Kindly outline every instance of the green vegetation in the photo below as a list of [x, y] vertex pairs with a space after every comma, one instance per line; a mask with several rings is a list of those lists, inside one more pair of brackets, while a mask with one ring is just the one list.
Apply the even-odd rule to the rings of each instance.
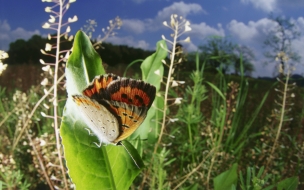
[[[17, 63], [35, 64], [39, 62], [44, 63], [42, 84], [34, 84], [23, 92], [16, 89], [6, 90], [6, 86], [2, 85], [0, 91], [0, 189], [54, 189], [58, 187], [62, 189], [72, 189], [75, 183], [78, 189], [142, 189], [244, 189], [248, 190], [273, 189], [302, 189], [304, 184], [304, 145], [303, 130], [304, 112], [303, 89], [290, 82], [291, 72], [288, 68], [288, 60], [283, 52], [278, 55], [278, 61], [284, 61], [285, 69], [281, 70], [277, 81], [257, 79], [245, 77], [251, 71], [250, 58], [237, 53], [224, 51], [231, 45], [224, 40], [210, 41], [210, 52], [199, 53], [184, 55], [179, 39], [186, 39], [181, 42], [187, 42], [188, 38], [181, 35], [192, 29], [189, 22], [172, 14], [170, 22], [163, 22], [165, 26], [173, 30], [172, 40], [165, 38], [157, 43], [156, 52], [147, 52], [122, 46], [104, 45], [105, 50], [98, 49], [102, 59], [108, 54], [107, 63], [110, 67], [112, 62], [122, 63], [123, 67], [115, 73], [122, 73], [128, 67], [127, 77], [140, 76], [146, 81], [156, 86], [157, 96], [144, 123], [128, 140], [123, 142], [130, 154], [121, 146], [106, 145], [99, 148], [93, 145], [97, 138], [88, 134], [82, 121], [75, 117], [77, 110], [65, 111], [72, 107], [72, 102], [67, 101], [66, 89], [69, 94], [80, 93], [87, 84], [97, 75], [106, 73], [104, 67], [89, 38], [81, 31], [75, 36], [73, 52], [67, 60], [63, 59], [71, 46], [69, 42], [59, 48], [60, 41], [65, 39], [59, 32], [53, 35], [57, 45], [49, 51], [43, 51], [44, 55], [55, 54], [54, 68], [46, 64], [47, 57], [32, 56], [18, 57], [12, 51], [23, 51], [24, 44], [37, 40], [38, 48], [45, 48], [42, 43], [51, 43], [38, 36], [34, 36], [29, 41], [19, 40], [11, 45], [12, 49], [9, 53], [10, 59]], [[134, 60], [145, 58], [140, 65], [127, 66]], [[224, 74], [232, 64], [235, 75]], [[5, 75], [4, 70], [0, 80], [9, 80]], [[62, 80], [66, 77], [67, 82], [65, 87]], [[113, 61], [116, 54], [122, 56]], [[134, 164], [134, 160], [138, 163], [140, 169]], [[224, 48], [219, 48], [219, 44], [224, 44]], [[12, 64], [4, 60], [8, 65], [8, 69]], [[35, 80], [40, 80], [38, 73]], [[118, 160], [115, 165], [112, 160]]]

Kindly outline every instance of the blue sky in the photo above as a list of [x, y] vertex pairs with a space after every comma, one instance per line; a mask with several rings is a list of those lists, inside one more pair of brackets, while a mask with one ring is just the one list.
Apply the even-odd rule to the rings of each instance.
[[[192, 51], [205, 42], [208, 37], [215, 35], [226, 37], [236, 43], [250, 47], [255, 54], [256, 58], [253, 62], [256, 70], [252, 76], [272, 76], [274, 69], [275, 62], [266, 66], [262, 65], [265, 60], [262, 54], [264, 50], [262, 46], [267, 34], [273, 29], [274, 25], [267, 17], [272, 12], [276, 16], [285, 16], [292, 19], [300, 31], [304, 31], [304, 0], [192, 0], [182, 1], [162, 0], [79, 0], [71, 4], [70, 8], [67, 13], [65, 19], [77, 15], [78, 21], [74, 23], [70, 24], [72, 30], [71, 34], [75, 34], [77, 30], [85, 25], [86, 20], [93, 19], [99, 24], [93, 37], [102, 34], [101, 29], [108, 26], [108, 21], [118, 16], [123, 20], [123, 26], [117, 32], [116, 36], [110, 38], [106, 41], [116, 44], [124, 44], [135, 47], [146, 49], [154, 49], [157, 41], [161, 39], [162, 33], [169, 39], [171, 31], [162, 25], [162, 21], [170, 21], [170, 14], [177, 14], [189, 20], [191, 24], [192, 31], [185, 34], [184, 37], [190, 36], [192, 42], [188, 44], [183, 44], [187, 51]], [[44, 11], [44, 7], [54, 5], [51, 3], [44, 3], [39, 0], [0, 0], [0, 49], [7, 50], [10, 42], [12, 42], [19, 38], [28, 39], [34, 34], [46, 35], [53, 31], [42, 29], [42, 25], [49, 19], [49, 14]], [[293, 42], [293, 49], [301, 55], [304, 48], [304, 32], [300, 38]], [[300, 74], [304, 74], [304, 67], [298, 64], [296, 73]], [[304, 55], [302, 61], [304, 61]]]

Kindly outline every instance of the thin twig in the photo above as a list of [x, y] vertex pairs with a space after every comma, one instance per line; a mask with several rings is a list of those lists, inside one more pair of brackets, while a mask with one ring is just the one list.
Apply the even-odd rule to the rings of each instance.
[[26, 134], [31, 146], [32, 146], [32, 148], [39, 162], [40, 166], [41, 169], [48, 184], [51, 190], [54, 190], [53, 184], [52, 184], [48, 175], [46, 172], [46, 170], [42, 160], [38, 153], [38, 152], [35, 146], [33, 141], [32, 141], [31, 137], [28, 132], [27, 130], [26, 133]]
[[[13, 151], [16, 147], [23, 133], [27, 127], [29, 123], [30, 122], [33, 115], [36, 111], [37, 109], [45, 98], [49, 96], [50, 93], [53, 89], [55, 85], [54, 85], [45, 93], [46, 94], [39, 99], [33, 108], [31, 112], [28, 116], [28, 118], [23, 126], [23, 127], [20, 132], [18, 136], [14, 141], [12, 148]], [[63, 78], [64, 80], [65, 75], [63, 75], [58, 79], [58, 84]]]
[[192, 174], [193, 174], [199, 170], [202, 165], [203, 165], [207, 158], [209, 158], [213, 153], [215, 150], [216, 149], [212, 149], [202, 161], [200, 164], [189, 173], [186, 175], [182, 177], [181, 178], [181, 179], [184, 178], [176, 187], [175, 186], [173, 190], [174, 190], [178, 188], [184, 183], [185, 183], [185, 180], [186, 182], [188, 178], [192, 176]]

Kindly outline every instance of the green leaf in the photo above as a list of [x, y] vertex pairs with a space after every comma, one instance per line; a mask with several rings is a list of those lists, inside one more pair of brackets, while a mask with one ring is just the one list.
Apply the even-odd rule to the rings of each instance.
[[156, 52], [144, 60], [144, 61], [141, 65], [142, 75], [142, 79], [147, 82], [155, 86], [156, 87], [156, 91], [159, 91], [163, 75], [164, 69], [163, 65], [162, 60], [166, 58], [168, 53], [167, 50], [167, 46], [165, 41], [164, 40], [160, 40], [157, 44], [157, 47]]
[[228, 170], [222, 173], [214, 178], [214, 189], [217, 190], [229, 189], [233, 189], [234, 186], [236, 186], [237, 180], [237, 164], [233, 164], [233, 166]]
[[298, 186], [298, 177], [290, 177], [292, 178], [288, 178], [280, 182], [279, 182], [277, 186], [278, 190], [296, 190]]
[[[166, 43], [163, 39], [157, 43], [157, 48], [155, 53], [145, 59], [141, 65], [142, 75], [142, 79], [147, 82], [148, 82], [156, 87], [157, 92], [159, 91], [163, 75], [164, 69], [163, 65], [162, 60], [166, 58], [167, 54], [166, 48], [167, 49]], [[137, 130], [131, 135], [130, 139], [136, 139], [139, 135], [141, 140], [142, 139], [147, 139], [149, 134], [151, 134], [150, 131], [152, 125], [152, 130], [159, 127], [157, 121], [160, 121], [155, 119], [153, 123], [151, 120], [159, 110], [159, 109], [156, 108], [163, 108], [157, 106], [158, 102], [160, 100], [157, 95], [154, 101], [153, 105], [149, 110], [147, 116], [145, 120]]]
[[94, 49], [89, 38], [82, 31], [78, 31], [75, 37], [74, 41], [72, 54], [71, 54], [67, 63], [66, 70], [66, 77], [70, 79], [67, 83], [67, 92], [73, 94], [81, 92], [94, 78], [96, 75], [105, 74], [105, 71], [102, 65], [102, 62], [98, 53]]
[[128, 189], [140, 171], [132, 159], [132, 157], [135, 159], [137, 164], [142, 168], [143, 164], [136, 150], [127, 142], [123, 143], [127, 150], [122, 146], [109, 145], [98, 148], [94, 143], [99, 143], [97, 137], [89, 134], [85, 123], [81, 120], [81, 116], [76, 106], [70, 97], [75, 94], [82, 94], [82, 90], [90, 83], [95, 76], [105, 73], [101, 63], [101, 59], [92, 46], [88, 37], [81, 31], [76, 34], [73, 48], [73, 52], [68, 61], [66, 71], [68, 99], [64, 111], [60, 130], [66, 163], [71, 178], [77, 189], [88, 189], [92, 190], [97, 189]]
[[190, 185], [192, 186], [186, 187], [185, 186], [184, 190], [197, 190], [198, 188], [198, 184], [196, 183], [194, 184]]

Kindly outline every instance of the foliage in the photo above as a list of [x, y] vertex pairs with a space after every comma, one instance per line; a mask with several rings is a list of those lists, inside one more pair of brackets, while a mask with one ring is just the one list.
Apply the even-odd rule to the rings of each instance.
[[257, 190], [264, 189], [262, 190], [272, 189], [276, 186], [274, 185], [268, 186], [267, 188], [263, 188], [271, 177], [269, 174], [264, 177], [262, 175], [264, 171], [264, 167], [261, 167], [258, 172], [258, 174], [256, 174], [255, 168], [248, 167], [246, 171], [246, 180], [244, 177], [241, 171], [240, 174], [240, 187], [244, 190], [249, 190], [254, 189], [252, 190]]
[[[129, 188], [133, 180], [137, 176], [131, 188], [136, 189], [268, 189], [275, 187], [282, 189], [301, 189], [304, 179], [302, 172], [304, 168], [303, 118], [304, 114], [303, 89], [293, 85], [289, 81], [290, 73], [283, 73], [277, 84], [271, 81], [245, 78], [247, 54], [222, 51], [215, 42], [210, 43], [217, 54], [210, 54], [203, 59], [197, 54], [193, 57], [187, 57], [189, 65], [186, 70], [181, 69], [178, 75], [174, 75], [175, 68], [186, 63], [185, 54], [179, 49], [178, 40], [184, 32], [191, 30], [190, 23], [176, 15], [172, 15], [170, 23], [163, 23], [173, 31], [173, 41], [163, 38], [171, 47], [170, 51], [163, 40], [158, 43], [156, 53], [148, 57], [142, 64], [142, 78], [156, 86], [158, 90], [157, 97], [144, 124], [131, 137], [130, 144], [126, 142], [129, 151], [134, 155], [141, 155], [146, 168], [135, 168], [133, 161], [122, 147], [109, 145], [98, 149], [91, 144], [97, 139], [85, 132], [83, 123], [77, 118], [73, 118], [66, 111], [70, 108], [60, 82], [64, 77], [56, 73], [61, 59], [56, 60], [57, 70], [44, 66], [45, 76], [49, 81], [54, 81], [52, 85], [44, 81], [44, 86], [37, 85], [25, 92], [16, 91], [12, 93], [1, 87], [0, 92], [0, 168], [0, 188], [7, 189], [63, 188], [68, 189], [74, 187], [73, 182], [81, 188], [87, 185], [93, 188], [103, 183], [114, 189]], [[95, 75], [104, 73], [99, 56], [95, 53], [89, 40], [80, 32], [76, 37], [74, 49], [67, 66], [67, 89], [70, 94], [79, 93]], [[61, 149], [54, 117], [63, 122], [60, 130], [65, 150], [67, 164], [63, 166]], [[93, 63], [95, 64], [78, 69], [72, 68], [73, 64]], [[223, 74], [231, 66], [239, 76]], [[64, 179], [67, 165], [72, 179]], [[122, 163], [115, 166], [110, 162], [116, 158]], [[214, 65], [218, 69], [211, 71], [205, 68], [209, 65]], [[123, 48], [115, 48], [115, 54], [126, 50]], [[234, 45], [224, 42], [224, 49]], [[54, 85], [58, 87], [54, 97], [51, 93], [55, 89]], [[168, 52], [170, 56], [162, 61]], [[101, 181], [101, 176], [109, 179]], [[182, 42], [190, 41], [187, 37]], [[64, 104], [66, 109], [63, 116]], [[160, 84], [163, 79], [165, 85]], [[109, 63], [113, 62], [110, 56]], [[136, 161], [141, 159], [136, 156]], [[79, 45], [79, 39], [83, 44]], [[221, 63], [227, 63], [226, 67]], [[12, 58], [17, 59], [13, 54]]]
[[[84, 189], [106, 188], [115, 189], [128, 189], [134, 178], [141, 171], [136, 166], [133, 161], [121, 145], [120, 147], [110, 145], [101, 147], [101, 148], [92, 147], [91, 143], [97, 140], [89, 137], [91, 136], [88, 132], [85, 138], [83, 131], [86, 127], [79, 119], [80, 118], [74, 110], [73, 105], [69, 100], [67, 102], [61, 127], [61, 134], [65, 151], [65, 156], [69, 170], [69, 174], [73, 180], [77, 188]], [[66, 75], [67, 77], [67, 91], [69, 95], [74, 94], [81, 94], [83, 90], [93, 78], [97, 75], [105, 73], [100, 63], [101, 63], [100, 58], [91, 45], [89, 39], [82, 32], [78, 32], [75, 39], [72, 53], [67, 63]], [[151, 61], [145, 62], [148, 67], [152, 65], [154, 59], [163, 59], [164, 57], [156, 58], [160, 55], [156, 54], [152, 59], [146, 59]], [[134, 156], [137, 153], [134, 148], [128, 146], [128, 152]], [[149, 68], [143, 68], [143, 72], [147, 75], [152, 75]], [[87, 175], [86, 180], [83, 180], [83, 175]], [[86, 152], [86, 154], [80, 154], [77, 152]], [[146, 76], [145, 81], [151, 80]], [[137, 164], [141, 162], [140, 160], [136, 160]], [[86, 158], [90, 154], [89, 159]], [[115, 164], [118, 162], [123, 164]], [[155, 79], [154, 83], [158, 81]], [[74, 161], [76, 157], [77, 162]], [[124, 142], [125, 146], [127, 142]], [[88, 168], [85, 170], [82, 168]], [[102, 168], [107, 168], [106, 170]]]
[[241, 74], [239, 69], [242, 63], [245, 74], [250, 75], [254, 68], [251, 62], [254, 58], [253, 52], [249, 48], [245, 46], [241, 46], [233, 43], [224, 38], [215, 36], [215, 37], [208, 38], [206, 44], [199, 47], [201, 52], [201, 56], [200, 54], [202, 60], [208, 60], [206, 67], [206, 69], [215, 71], [215, 69], [220, 69], [224, 74], [227, 73]]
[[[40, 49], [44, 49], [46, 43], [55, 44], [57, 40], [53, 38], [53, 34], [51, 40], [49, 40], [38, 35], [33, 35], [29, 40], [25, 40], [21, 39], [15, 41], [11, 43], [8, 53], [10, 56], [6, 61], [8, 65], [28, 64], [32, 64], [36, 65], [40, 64], [40, 59], [42, 59], [46, 62], [52, 62], [53, 58], [49, 56], [45, 55], [41, 55]], [[96, 50], [103, 59], [103, 63], [113, 67], [119, 64], [127, 64], [131, 62], [136, 59], [144, 59], [153, 52], [151, 51], [144, 50], [137, 48], [135, 48], [124, 45], [114, 45], [110, 43], [102, 43], [102, 48], [99, 48]], [[70, 49], [72, 46], [72, 42], [66, 40], [63, 36], [60, 40], [64, 42], [60, 45], [62, 49]], [[54, 48], [50, 53], [55, 53]], [[96, 43], [96, 41], [92, 39], [92, 43]]]
[[[280, 16], [275, 17], [272, 13], [269, 17], [269, 19], [273, 21], [275, 25], [275, 27], [269, 33], [269, 35], [264, 42], [264, 45], [267, 49], [264, 54], [266, 58], [268, 58], [271, 62], [276, 59], [277, 59], [279, 54], [285, 54], [290, 60], [295, 62], [299, 62], [301, 58], [299, 54], [292, 49], [292, 44], [291, 44], [293, 40], [300, 38], [300, 33], [299, 29], [295, 25], [293, 20]], [[287, 63], [287, 60], [281, 56], [280, 58], [279, 56], [279, 64], [281, 64], [283, 71]]]

